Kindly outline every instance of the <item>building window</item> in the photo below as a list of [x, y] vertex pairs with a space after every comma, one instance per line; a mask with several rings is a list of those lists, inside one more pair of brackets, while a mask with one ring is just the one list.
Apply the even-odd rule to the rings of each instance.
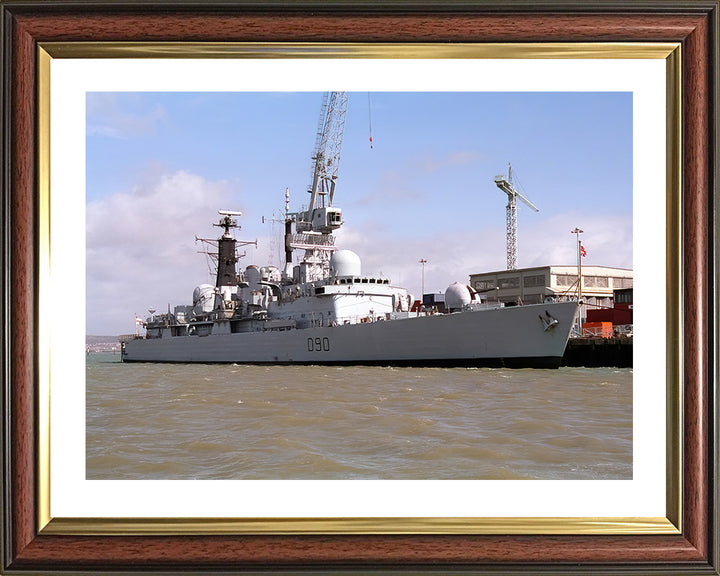
[[583, 282], [584, 286], [589, 287], [602, 287], [606, 288], [609, 287], [608, 277], [588, 276], [583, 276]]
[[624, 288], [629, 288], [633, 287], [633, 279], [629, 278], [613, 277], [613, 289]]
[[616, 292], [616, 303], [629, 304], [633, 303], [633, 291], [626, 291], [624, 292]]
[[475, 289], [478, 290], [491, 289], [495, 288], [495, 281], [494, 279], [492, 280], [484, 280], [476, 281], [475, 284]]
[[530, 276], [523, 276], [523, 287], [536, 287], [545, 285], [545, 275], [534, 275]]
[[562, 275], [558, 274], [556, 277], [556, 284], [559, 286], [571, 286], [577, 282], [577, 275]]
[[520, 283], [519, 284], [519, 279], [518, 275], [513, 277], [501, 278], [498, 281], [498, 285], [500, 289], [509, 288], [518, 288]]

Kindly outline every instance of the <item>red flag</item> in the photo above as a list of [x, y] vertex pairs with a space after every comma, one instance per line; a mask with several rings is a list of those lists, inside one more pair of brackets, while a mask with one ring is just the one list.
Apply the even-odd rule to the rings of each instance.
[[588, 256], [587, 255], [586, 251], [584, 247], [585, 246], [580, 245], [580, 252], [582, 257]]

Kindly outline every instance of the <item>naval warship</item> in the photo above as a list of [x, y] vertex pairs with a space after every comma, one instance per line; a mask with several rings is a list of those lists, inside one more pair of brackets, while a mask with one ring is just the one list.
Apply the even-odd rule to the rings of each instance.
[[[342, 210], [333, 203], [348, 93], [329, 93], [323, 97], [313, 158], [312, 184], [308, 188], [310, 197], [307, 209], [291, 213], [286, 189], [284, 231], [285, 267], [250, 265], [238, 271], [238, 242], [233, 231], [239, 229], [239, 211], [220, 210], [217, 225], [223, 230], [218, 239], [205, 239], [216, 268], [215, 284], [201, 284], [193, 290], [192, 303], [136, 321], [144, 327], [146, 333], [121, 337], [121, 359], [128, 362], [314, 364], [427, 365], [531, 367], [558, 368], [578, 309], [577, 302], [569, 301], [526, 305], [487, 301], [486, 295], [461, 282], [452, 283], [445, 292], [445, 310], [425, 307], [403, 288], [392, 285], [388, 278], [363, 274], [358, 254], [336, 247], [334, 232], [343, 225]], [[297, 263], [292, 262], [295, 250], [304, 252]]]

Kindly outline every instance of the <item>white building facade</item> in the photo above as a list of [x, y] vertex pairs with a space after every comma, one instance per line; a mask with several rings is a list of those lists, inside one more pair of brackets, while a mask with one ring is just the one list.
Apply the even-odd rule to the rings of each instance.
[[[541, 303], [548, 299], [563, 300], [573, 300], [578, 298], [578, 266], [545, 266], [474, 274], [470, 274], [470, 285], [482, 295], [486, 297], [488, 302], [511, 302], [527, 304]], [[582, 274], [582, 299], [588, 309], [608, 307], [613, 306], [613, 290], [633, 287], [633, 269], [598, 266], [583, 266], [581, 270]]]

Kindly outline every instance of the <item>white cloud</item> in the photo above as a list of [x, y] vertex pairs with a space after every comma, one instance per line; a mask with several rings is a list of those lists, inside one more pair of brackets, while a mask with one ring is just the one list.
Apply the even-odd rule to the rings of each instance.
[[[416, 297], [421, 293], [422, 267], [419, 260], [425, 258], [425, 293], [443, 291], [454, 281], [468, 282], [470, 274], [506, 269], [506, 249], [505, 228], [501, 226], [487, 227], [477, 230], [454, 231], [436, 230], [424, 236], [393, 236], [384, 227], [370, 232], [345, 225], [338, 233], [338, 247], [352, 249], [360, 255], [364, 274], [381, 274], [391, 279], [393, 284], [407, 287]], [[612, 216], [571, 212], [557, 215], [534, 223], [520, 222], [518, 238], [519, 267], [558, 265], [574, 265], [577, 259], [575, 235], [569, 233], [577, 225], [585, 231], [581, 236], [587, 255], [582, 264], [592, 265], [633, 268], [632, 215]]]
[[125, 107], [121, 107], [118, 102], [118, 95], [113, 93], [90, 93], [87, 99], [87, 135], [99, 135], [114, 138], [125, 139], [131, 136], [149, 134], [153, 132], [158, 124], [168, 119], [167, 111], [161, 104], [157, 104], [142, 113], [129, 112]]
[[133, 330], [133, 314], [144, 315], [150, 306], [163, 311], [167, 306], [190, 303], [193, 287], [210, 279], [205, 256], [197, 253], [201, 246], [195, 244], [195, 234], [212, 238], [217, 237], [217, 228], [210, 229], [219, 209], [229, 208], [237, 193], [232, 184], [226, 181], [210, 182], [199, 176], [183, 172], [165, 175], [153, 183], [144, 184], [87, 205], [86, 222], [87, 333], [92, 334], [114, 334]]
[[448, 168], [477, 163], [483, 158], [479, 151], [472, 150], [459, 151], [451, 152], [440, 158], [427, 156], [419, 160], [418, 165], [418, 169], [426, 173], [433, 173]]
[[588, 255], [583, 258], [583, 264], [627, 268], [633, 268], [633, 223], [631, 214], [613, 216], [605, 214], [592, 214], [571, 212], [556, 215], [538, 222], [519, 223], [519, 263], [521, 267], [552, 265], [574, 265], [577, 261], [577, 247], [575, 234], [570, 233], [577, 226], [585, 232], [579, 236]]
[[[217, 220], [217, 209], [236, 209], [240, 204], [248, 209], [241, 220], [249, 226], [237, 236], [248, 240], [262, 230], [257, 246], [240, 247], [248, 255], [239, 262], [240, 269], [251, 264], [278, 264], [283, 255], [282, 225], [260, 228], [251, 226], [253, 206], [244, 202], [236, 184], [225, 181], [211, 182], [185, 171], [156, 177], [127, 191], [87, 204], [87, 288], [88, 334], [114, 334], [133, 331], [133, 313], [144, 315], [150, 306], [162, 311], [169, 305], [190, 304], [193, 287], [204, 282], [214, 282], [213, 274], [195, 242], [195, 235], [216, 238], [219, 229], [210, 227]], [[364, 274], [386, 276], [396, 285], [405, 287], [418, 298], [421, 292], [422, 267], [419, 261], [425, 258], [425, 292], [443, 291], [454, 281], [467, 282], [470, 274], [505, 269], [505, 229], [502, 221], [495, 225], [463, 230], [440, 228], [396, 228], [379, 219], [366, 225], [346, 224], [337, 233], [337, 246], [357, 252], [361, 258]], [[519, 218], [519, 267], [571, 264], [576, 262], [575, 236], [569, 232], [577, 225], [586, 231], [581, 238], [588, 254], [582, 264], [632, 268], [632, 216], [570, 212], [546, 218]], [[276, 232], [274, 241], [269, 232]]]
[[345, 203], [355, 206], [365, 208], [373, 206], [387, 206], [391, 203], [419, 202], [425, 198], [425, 192], [419, 188], [414, 188], [406, 182], [407, 178], [407, 174], [392, 170], [387, 170], [382, 173], [378, 179], [377, 185], [374, 191], [363, 195], [356, 199]]
[[440, 156], [428, 154], [411, 158], [399, 165], [382, 171], [377, 178], [372, 192], [365, 193], [354, 200], [346, 201], [346, 205], [365, 207], [373, 205], [382, 205], [386, 207], [391, 203], [397, 203], [399, 207], [404, 203], [416, 203], [427, 200], [430, 189], [422, 183], [417, 182], [419, 174], [421, 181], [432, 175], [445, 173], [449, 175], [453, 170], [461, 166], [476, 164], [483, 156], [476, 150], [459, 150]]
[[468, 282], [469, 274], [483, 270], [494, 270], [504, 266], [504, 233], [497, 229], [472, 230], [448, 233], [443, 231], [433, 232], [425, 236], [392, 236], [384, 231], [379, 234], [368, 234], [346, 226], [338, 233], [338, 247], [352, 249], [361, 257], [363, 274], [375, 274], [390, 278], [393, 284], [405, 287], [418, 298], [422, 290], [422, 267], [420, 260], [425, 259], [425, 293], [443, 291], [454, 281]]

